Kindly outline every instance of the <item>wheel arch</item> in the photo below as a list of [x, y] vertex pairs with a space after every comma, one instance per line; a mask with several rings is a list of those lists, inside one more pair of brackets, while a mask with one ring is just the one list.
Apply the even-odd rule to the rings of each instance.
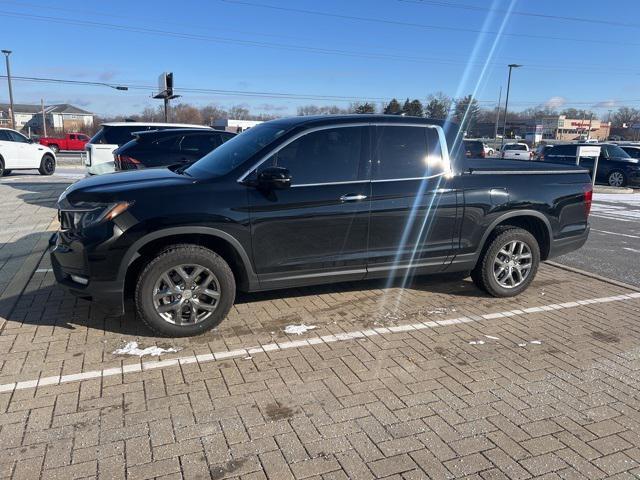
[[534, 210], [519, 210], [505, 213], [493, 221], [484, 233], [480, 244], [481, 246], [476, 261], [480, 258], [482, 253], [486, 248], [490, 237], [499, 227], [508, 226], [518, 227], [528, 231], [535, 237], [539, 244], [541, 261], [546, 260], [549, 255], [552, 237], [552, 229], [549, 221], [544, 214]]
[[118, 276], [124, 284], [124, 293], [132, 292], [131, 286], [146, 263], [146, 260], [168, 246], [178, 244], [193, 244], [202, 246], [210, 249], [222, 257], [229, 265], [233, 273], [239, 289], [244, 290], [250, 290], [258, 286], [258, 281], [251, 264], [250, 257], [242, 245], [237, 239], [226, 232], [208, 227], [174, 227], [153, 232], [136, 241], [125, 253]]

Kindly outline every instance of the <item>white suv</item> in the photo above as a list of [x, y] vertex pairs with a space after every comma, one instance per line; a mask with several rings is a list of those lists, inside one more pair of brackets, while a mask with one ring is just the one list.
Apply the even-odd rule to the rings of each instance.
[[134, 132], [149, 130], [157, 130], [175, 128], [199, 128], [208, 129], [211, 127], [200, 125], [169, 123], [135, 122], [114, 122], [101, 124], [101, 129], [93, 136], [85, 146], [87, 154], [85, 161], [88, 175], [96, 175], [115, 171], [115, 165], [113, 151], [133, 139], [131, 135]]
[[34, 143], [31, 139], [14, 130], [5, 128], [0, 128], [0, 176], [7, 175], [13, 170], [34, 169], [38, 169], [39, 173], [43, 175], [51, 175], [55, 172], [56, 162], [55, 154], [49, 148], [38, 143]]

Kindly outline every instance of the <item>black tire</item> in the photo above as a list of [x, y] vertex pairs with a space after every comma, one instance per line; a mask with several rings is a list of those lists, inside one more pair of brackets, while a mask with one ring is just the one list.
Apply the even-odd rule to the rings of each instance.
[[[179, 244], [167, 248], [152, 260], [144, 269], [138, 277], [135, 293], [135, 301], [137, 313], [141, 319], [151, 330], [160, 335], [174, 337], [183, 337], [199, 335], [208, 331], [220, 324], [226, 317], [234, 303], [236, 291], [235, 279], [232, 271], [226, 261], [214, 252], [206, 248], [189, 244]], [[206, 318], [197, 323], [179, 325], [171, 322], [161, 316], [156, 309], [153, 299], [155, 285], [166, 270], [185, 264], [202, 266], [210, 271], [215, 277], [218, 283], [220, 296], [217, 301], [215, 310]]]
[[3, 160], [4, 159], [0, 158], [0, 177], [1, 177], [7, 174], [5, 169], [5, 165]]
[[45, 175], [47, 176], [51, 175], [55, 172], [56, 164], [54, 157], [49, 154], [45, 154], [42, 159], [40, 166], [38, 170], [41, 175]]
[[8, 169], [10, 170], [5, 169], [1, 176], [9, 176], [12, 172], [12, 170]]
[[52, 144], [54, 145], [49, 145], [49, 147], [55, 154], [59, 153], [60, 150], [58, 145]]
[[[526, 230], [517, 227], [505, 226], [497, 229], [492, 234], [486, 244], [475, 268], [472, 272], [471, 276], [474, 282], [478, 287], [494, 297], [512, 297], [518, 295], [528, 287], [535, 277], [540, 261], [540, 248], [538, 243], [534, 236]], [[501, 285], [494, 274], [494, 263], [501, 249], [513, 241], [524, 242], [529, 249], [531, 254], [531, 261], [530, 268], [523, 281], [519, 284], [510, 288]]]
[[627, 180], [628, 180], [626, 175], [623, 171], [619, 170], [614, 170], [608, 173], [607, 180], [608, 186], [615, 187], [627, 187]]

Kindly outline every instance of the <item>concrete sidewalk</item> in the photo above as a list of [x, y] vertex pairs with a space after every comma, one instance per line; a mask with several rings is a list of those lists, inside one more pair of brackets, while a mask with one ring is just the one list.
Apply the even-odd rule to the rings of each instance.
[[[48, 239], [57, 226], [55, 203], [58, 197], [70, 183], [69, 179], [54, 177], [43, 177], [36, 174], [15, 174], [0, 178], [0, 196], [2, 208], [0, 210], [0, 319], [7, 316], [13, 305], [13, 301], [23, 290], [46, 248]], [[0, 325], [4, 322], [0, 320]]]

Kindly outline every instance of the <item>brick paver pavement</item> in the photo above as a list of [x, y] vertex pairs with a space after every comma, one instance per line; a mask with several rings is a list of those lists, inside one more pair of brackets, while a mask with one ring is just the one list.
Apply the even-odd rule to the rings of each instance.
[[[140, 366], [141, 359], [114, 355], [113, 351], [133, 339], [145, 346], [175, 347], [181, 351], [144, 362], [164, 361], [155, 368], [32, 388], [35, 383], [0, 393], [0, 478], [174, 478], [311, 479], [382, 478], [636, 478], [640, 473], [640, 398], [638, 394], [640, 362], [640, 298], [618, 297], [587, 305], [567, 302], [629, 294], [630, 290], [546, 265], [528, 292], [515, 299], [494, 299], [482, 294], [468, 281], [445, 279], [419, 279], [403, 291], [380, 282], [364, 282], [241, 296], [228, 319], [216, 331], [191, 339], [156, 339], [130, 315], [116, 319], [55, 287], [46, 256], [0, 332], [0, 386], [57, 376]], [[308, 343], [298, 347], [215, 360], [209, 354], [261, 345], [318, 338], [336, 334], [341, 341]], [[469, 321], [406, 331], [400, 327], [417, 322], [435, 322], [465, 316]], [[396, 331], [348, 339], [343, 333], [391, 326]], [[301, 336], [286, 336], [284, 326], [302, 323], [317, 327]], [[172, 358], [209, 355], [209, 361], [167, 362]], [[510, 311], [507, 315], [483, 318], [477, 316]]]

